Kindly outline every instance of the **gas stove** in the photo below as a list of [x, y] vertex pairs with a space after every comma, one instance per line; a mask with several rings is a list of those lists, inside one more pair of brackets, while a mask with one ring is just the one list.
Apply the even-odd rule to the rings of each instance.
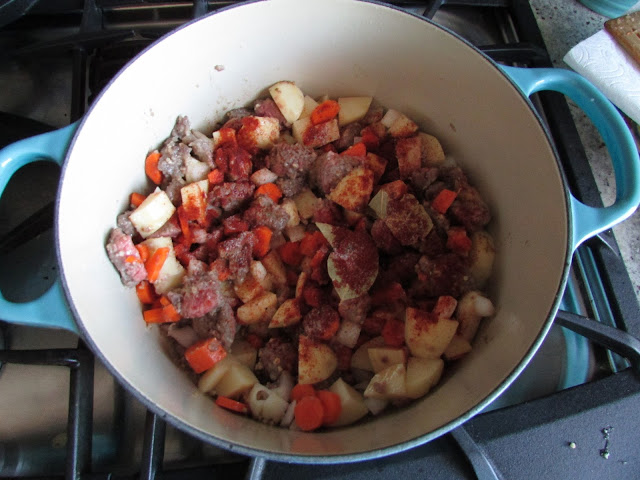
[[[0, 321], [0, 477], [95, 478], [201, 478], [219, 475], [228, 478], [398, 478], [468, 479], [593, 478], [640, 478], [639, 380], [625, 359], [594, 342], [556, 324], [538, 352], [517, 381], [487, 409], [451, 433], [418, 448], [384, 458], [355, 464], [314, 466], [276, 463], [242, 456], [203, 443], [173, 428], [141, 405], [122, 388], [76, 336], [66, 332], [8, 325]], [[82, 116], [111, 77], [142, 49], [167, 32], [192, 19], [235, 3], [231, 1], [79, 0], [11, 0], [0, 3], [0, 145], [70, 124]], [[56, 274], [52, 223], [59, 168], [43, 162], [25, 166], [13, 177], [0, 200], [0, 289], [6, 298], [18, 302], [38, 296], [52, 284]], [[521, 0], [458, 0], [425, 2], [404, 0], [388, 2], [454, 31], [498, 62], [525, 67], [551, 67], [551, 62], [529, 3]], [[640, 337], [640, 309], [612, 233], [606, 232], [577, 249], [561, 309]], [[603, 205], [567, 103], [558, 93], [541, 93], [532, 100], [547, 123], [571, 189], [585, 204]]]

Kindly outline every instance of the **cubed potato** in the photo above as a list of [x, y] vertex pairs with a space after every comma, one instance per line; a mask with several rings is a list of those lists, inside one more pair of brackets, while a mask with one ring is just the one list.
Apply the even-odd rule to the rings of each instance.
[[235, 361], [229, 354], [208, 370], [199, 378], [198, 384], [198, 388], [201, 392], [206, 393], [214, 391], [218, 383], [227, 372], [234, 361]]
[[172, 216], [176, 209], [166, 193], [157, 187], [129, 216], [131, 222], [144, 239], [155, 232], [167, 222]]
[[318, 106], [318, 102], [311, 97], [305, 94], [304, 99], [304, 106], [299, 118], [305, 118], [310, 116], [314, 109]]
[[297, 208], [300, 219], [307, 220], [311, 219], [317, 207], [318, 201], [319, 200], [315, 195], [310, 189], [305, 189], [293, 197], [293, 199]]
[[384, 126], [386, 129], [390, 128], [393, 123], [404, 115], [400, 112], [394, 109], [388, 109], [380, 121], [380, 124]]
[[236, 399], [248, 391], [258, 382], [258, 380], [250, 368], [236, 361], [232, 361], [227, 371], [218, 382], [215, 388], [216, 394]]
[[207, 176], [211, 169], [206, 163], [198, 160], [188, 155], [185, 161], [185, 178], [187, 183], [191, 183], [196, 182], [207, 179]]
[[300, 335], [299, 339], [298, 358], [298, 383], [303, 384], [314, 384], [328, 378], [336, 370], [338, 362], [336, 355], [330, 347], [323, 343], [312, 340], [304, 335]]
[[245, 340], [241, 339], [236, 339], [233, 343], [230, 348], [230, 354], [240, 363], [252, 369], [254, 368], [256, 363], [257, 357], [257, 349]]
[[456, 309], [457, 305], [457, 301], [454, 297], [446, 295], [438, 297], [436, 304], [433, 309], [432, 312], [439, 317], [450, 318], [452, 317]]
[[425, 358], [410, 357], [407, 362], [406, 377], [406, 385], [407, 397], [414, 399], [422, 397], [434, 386], [439, 382], [444, 368], [444, 361], [440, 358], [429, 359]]
[[444, 151], [438, 139], [431, 135], [421, 132], [418, 135], [421, 141], [421, 156], [422, 166], [429, 167], [442, 165], [446, 158]]
[[289, 216], [289, 219], [287, 223], [287, 227], [293, 227], [299, 225], [300, 221], [300, 217], [298, 211], [295, 201], [291, 198], [284, 198], [281, 203], [281, 207], [286, 211]]
[[405, 342], [412, 355], [421, 358], [437, 358], [442, 355], [456, 332], [460, 322], [446, 318], [439, 317], [431, 312], [416, 309], [408, 306], [406, 310], [405, 327]]
[[390, 402], [388, 399], [384, 399], [369, 397], [364, 398], [364, 402], [367, 407], [369, 411], [372, 415], [378, 415], [384, 411]]
[[286, 271], [285, 267], [276, 250], [272, 250], [261, 259], [262, 264], [270, 275], [273, 281], [277, 285], [282, 285], [286, 284], [287, 279], [286, 275]]
[[365, 162], [365, 166], [373, 172], [374, 176], [374, 184], [377, 184], [384, 173], [387, 165], [387, 160], [379, 155], [369, 152], [366, 156]]
[[400, 176], [401, 178], [405, 179], [409, 177], [416, 171], [421, 168], [421, 139], [417, 136], [413, 136], [411, 137], [401, 138], [397, 140], [395, 148], [396, 157], [397, 157]]
[[495, 308], [491, 300], [478, 291], [472, 290], [464, 294], [459, 300], [455, 316], [460, 323], [459, 330], [459, 334], [469, 342], [471, 342], [475, 336], [483, 317], [492, 316], [495, 312]]
[[302, 319], [302, 315], [300, 307], [300, 301], [295, 298], [286, 300], [278, 307], [269, 324], [269, 328], [281, 328], [288, 327], [297, 323]]
[[340, 132], [337, 119], [330, 120], [316, 125], [312, 125], [310, 117], [300, 119], [293, 123], [292, 130], [294, 138], [300, 143], [309, 147], [318, 148], [334, 141], [340, 139]]
[[250, 267], [250, 275], [259, 282], [263, 289], [270, 291], [272, 290], [272, 279], [265, 267], [263, 263], [259, 260], [252, 260]]
[[249, 325], [261, 322], [269, 322], [276, 310], [277, 306], [277, 297], [275, 293], [269, 292], [264, 292], [238, 308], [236, 314], [237, 318], [241, 323]]
[[375, 374], [364, 391], [364, 397], [384, 399], [398, 399], [407, 398], [406, 383], [406, 368], [404, 364], [395, 364]]
[[256, 149], [269, 150], [278, 141], [280, 134], [280, 125], [278, 119], [271, 117], [249, 116], [251, 117], [244, 117], [242, 125], [237, 133], [238, 143], [248, 150]]
[[339, 205], [348, 210], [358, 211], [365, 207], [373, 190], [374, 182], [374, 175], [372, 171], [364, 167], [357, 167], [343, 177], [330, 193], [326, 197]]
[[158, 248], [169, 248], [169, 254], [162, 267], [159, 272], [158, 277], [153, 283], [156, 293], [161, 295], [180, 285], [186, 272], [180, 263], [176, 258], [171, 237], [157, 237], [147, 239], [142, 242], [149, 250], [149, 255], [153, 255]]
[[476, 288], [483, 288], [492, 273], [495, 256], [495, 248], [493, 238], [487, 231], [482, 230], [471, 233], [471, 248], [468, 254], [470, 265], [470, 274]]
[[395, 364], [405, 364], [406, 360], [406, 357], [404, 349], [384, 346], [385, 347], [372, 347], [368, 349], [369, 359], [374, 372], [377, 373]]
[[299, 275], [296, 284], [295, 294], [295, 298], [301, 298], [303, 294], [304, 288], [307, 282], [308, 278], [309, 275], [304, 271], [302, 271]]
[[372, 97], [361, 96], [357, 97], [342, 97], [338, 98], [338, 102], [340, 109], [338, 118], [339, 126], [343, 126], [360, 120], [366, 116], [372, 101]]
[[383, 347], [385, 344], [383, 337], [379, 336], [371, 339], [361, 345], [352, 355], [350, 364], [352, 368], [369, 371], [374, 371], [369, 357], [368, 350], [375, 347]]
[[361, 326], [357, 323], [350, 321], [344, 320], [341, 324], [339, 329], [335, 337], [336, 341], [349, 348], [354, 348], [359, 338], [361, 330]]
[[254, 172], [250, 177], [251, 182], [257, 185], [261, 185], [275, 182], [278, 178], [277, 174], [266, 168], [262, 168]]
[[337, 421], [331, 425], [333, 426], [341, 426], [348, 425], [355, 422], [363, 417], [368, 413], [368, 409], [364, 402], [363, 396], [351, 386], [340, 378], [332, 384], [329, 390], [335, 393], [340, 397], [342, 409]]
[[244, 281], [240, 284], [234, 285], [234, 291], [239, 299], [246, 304], [259, 295], [263, 293], [265, 289], [264, 289], [262, 285], [252, 274], [246, 276]]
[[278, 395], [259, 383], [255, 383], [248, 394], [248, 403], [252, 416], [257, 419], [269, 424], [276, 424], [281, 421], [288, 407], [288, 402], [283, 399]]
[[455, 334], [451, 341], [445, 350], [443, 354], [446, 359], [450, 361], [456, 360], [461, 358], [472, 350], [472, 347], [469, 341], [462, 336], [457, 334]]
[[203, 223], [205, 219], [207, 204], [207, 199], [209, 182], [206, 179], [186, 185], [180, 189], [183, 209], [189, 220], [195, 220], [201, 223]]
[[293, 226], [286, 226], [284, 232], [285, 236], [289, 239], [290, 242], [297, 242], [303, 239], [306, 234], [306, 226], [302, 224], [298, 224]]
[[[400, 114], [393, 122], [388, 128], [388, 134], [395, 138], [400, 138], [412, 136], [414, 134], [418, 131], [418, 125], [410, 119], [404, 114]], [[383, 118], [383, 124], [384, 122], [384, 116]]]
[[289, 81], [280, 81], [273, 85], [269, 89], [269, 93], [287, 122], [292, 123], [298, 119], [303, 111], [304, 103], [304, 95], [300, 88], [293, 82]]

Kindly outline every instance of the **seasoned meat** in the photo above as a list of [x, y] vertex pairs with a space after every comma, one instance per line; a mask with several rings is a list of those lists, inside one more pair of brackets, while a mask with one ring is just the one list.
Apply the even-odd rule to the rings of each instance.
[[405, 284], [413, 279], [416, 274], [416, 265], [421, 257], [419, 253], [412, 251], [407, 251], [405, 252], [393, 257], [389, 260], [387, 268], [379, 274], [379, 279], [382, 284], [388, 284], [394, 282]]
[[252, 157], [250, 153], [242, 148], [234, 145], [223, 145], [215, 150], [214, 160], [216, 165], [225, 176], [226, 180], [237, 181], [243, 181], [247, 179], [251, 173], [253, 165], [252, 161]]
[[124, 233], [133, 237], [137, 232], [135, 228], [129, 218], [133, 210], [128, 210], [117, 216], [117, 227], [121, 229]]
[[254, 111], [256, 116], [268, 117], [272, 117], [277, 119], [282, 127], [289, 126], [289, 124], [286, 120], [277, 106], [273, 99], [269, 98], [265, 98], [257, 101], [254, 104]]
[[410, 175], [409, 179], [409, 183], [418, 196], [422, 197], [424, 192], [432, 183], [436, 181], [439, 173], [439, 169], [435, 167], [424, 167], [415, 171]]
[[193, 138], [188, 145], [192, 150], [196, 158], [208, 164], [212, 168], [216, 167], [214, 160], [214, 145], [213, 140], [200, 132], [194, 129], [193, 134]]
[[232, 308], [226, 303], [222, 303], [220, 309], [212, 311], [201, 317], [192, 319], [192, 328], [200, 338], [207, 338], [214, 337], [218, 338], [223, 345], [225, 349], [229, 350], [234, 339], [236, 332], [237, 325], [235, 316]]
[[353, 145], [355, 137], [359, 135], [362, 129], [362, 124], [355, 122], [347, 125], [341, 129], [340, 134], [340, 138], [333, 143], [333, 144], [338, 151], [342, 151]]
[[226, 212], [233, 212], [237, 211], [244, 206], [253, 195], [255, 189], [255, 185], [249, 182], [228, 182], [213, 187], [210, 192], [208, 198], [209, 203], [213, 205], [218, 205]]
[[276, 182], [281, 189], [285, 197], [289, 197], [297, 194], [303, 189], [307, 181], [308, 173], [317, 157], [316, 153], [312, 148], [299, 144], [290, 145], [286, 143], [278, 143], [268, 154], [265, 159], [268, 168], [273, 172], [280, 177]]
[[303, 317], [302, 326], [304, 334], [311, 339], [316, 340], [329, 340], [336, 334], [340, 321], [340, 317], [337, 311], [327, 305], [321, 305], [320, 307], [314, 308]]
[[173, 178], [184, 178], [186, 158], [190, 157], [191, 148], [183, 143], [168, 143], [160, 150], [161, 156], [158, 164], [158, 168], [166, 177]]
[[311, 168], [310, 175], [310, 181], [325, 195], [330, 193], [333, 189], [345, 175], [358, 166], [362, 165], [362, 159], [346, 155], [340, 155], [334, 152], [326, 152], [318, 157]]
[[402, 246], [387, 226], [384, 221], [380, 219], [376, 219], [371, 228], [371, 235], [377, 247], [384, 252], [392, 255], [400, 253], [402, 250]]
[[469, 267], [465, 259], [453, 253], [446, 253], [433, 258], [426, 256], [422, 256], [417, 263], [416, 270], [418, 277], [411, 288], [411, 295], [433, 297], [444, 295], [459, 296], [470, 288], [470, 281]]
[[263, 370], [269, 378], [273, 381], [277, 380], [283, 371], [287, 371], [291, 373], [295, 372], [297, 368], [297, 349], [292, 343], [285, 341], [277, 337], [272, 337], [259, 351], [258, 357], [259, 359], [255, 369], [258, 371]]
[[252, 254], [255, 243], [255, 235], [251, 232], [243, 232], [234, 237], [226, 240], [218, 244], [218, 253], [221, 258], [228, 261], [231, 274], [238, 283], [242, 283], [248, 273], [252, 258]]
[[167, 237], [175, 238], [182, 232], [176, 218], [173, 217], [169, 220], [161, 227], [152, 234], [148, 236], [148, 238]]
[[190, 135], [191, 131], [190, 121], [188, 116], [178, 116], [175, 124], [171, 132], [170, 137], [176, 139], [182, 139]]
[[147, 278], [147, 273], [141, 260], [139, 253], [134, 244], [130, 235], [125, 234], [120, 228], [115, 228], [111, 230], [106, 248], [109, 258], [120, 274], [121, 279], [123, 284], [128, 287], [134, 286]]
[[262, 225], [269, 227], [272, 231], [277, 232], [282, 231], [286, 226], [289, 220], [289, 215], [283, 207], [273, 202], [271, 198], [265, 195], [259, 195], [251, 204], [247, 210], [243, 213], [243, 219], [248, 222], [251, 227]]
[[330, 200], [325, 198], [321, 198], [316, 203], [316, 207], [313, 216], [313, 222], [327, 223], [333, 225], [340, 225], [344, 223], [344, 219], [339, 206]]
[[461, 190], [449, 209], [450, 215], [464, 226], [468, 231], [476, 231], [481, 229], [488, 224], [491, 219], [491, 215], [488, 207], [478, 192], [475, 188], [468, 185]]
[[183, 318], [196, 318], [201, 317], [215, 310], [221, 304], [220, 287], [220, 282], [215, 274], [209, 272], [206, 264], [197, 260], [191, 260], [189, 264], [187, 273], [184, 278], [182, 287], [168, 292], [167, 296], [176, 309]]

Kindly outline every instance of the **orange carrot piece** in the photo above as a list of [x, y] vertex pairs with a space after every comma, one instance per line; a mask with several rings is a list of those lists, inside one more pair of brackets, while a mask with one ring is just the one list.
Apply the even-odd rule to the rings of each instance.
[[254, 245], [253, 252], [256, 257], [260, 258], [264, 256], [269, 252], [270, 248], [270, 244], [273, 232], [268, 227], [264, 226], [257, 226], [253, 231], [257, 239], [257, 243]]
[[156, 295], [152, 285], [148, 281], [144, 280], [146, 281], [142, 281], [136, 285], [136, 293], [141, 303], [146, 304], [152, 304], [156, 299]]
[[324, 409], [324, 413], [322, 423], [324, 425], [329, 425], [336, 422], [340, 416], [342, 409], [341, 401], [339, 395], [333, 392], [326, 390], [319, 390], [316, 395], [323, 405]]
[[216, 405], [226, 409], [237, 413], [241, 413], [245, 414], [248, 413], [248, 406], [243, 403], [224, 396], [218, 396], [215, 401]]
[[405, 326], [403, 322], [397, 319], [393, 318], [387, 318], [383, 327], [381, 333], [386, 345], [393, 347], [400, 347], [404, 344], [405, 336]]
[[212, 169], [207, 176], [209, 183], [213, 185], [219, 184], [224, 182], [224, 174], [218, 169]]
[[376, 148], [380, 145], [380, 140], [371, 127], [365, 127], [361, 132], [361, 141], [365, 146], [367, 150], [371, 150]]
[[315, 388], [310, 384], [296, 384], [292, 389], [290, 394], [291, 400], [299, 400], [305, 397], [310, 396], [315, 396], [316, 392]]
[[255, 194], [256, 198], [259, 195], [268, 195], [276, 204], [282, 198], [283, 194], [280, 188], [276, 184], [272, 183], [266, 183], [261, 185], [256, 189]]
[[462, 227], [451, 227], [447, 232], [447, 238], [446, 247], [455, 252], [461, 254], [467, 254], [471, 248], [472, 244], [471, 240], [467, 234], [466, 230]]
[[146, 199], [146, 196], [136, 192], [132, 192], [130, 196], [130, 203], [132, 206], [137, 207]]
[[171, 303], [170, 303], [164, 307], [163, 308], [163, 314], [167, 322], [178, 322], [182, 317]]
[[326, 100], [317, 106], [316, 106], [312, 112], [310, 118], [312, 124], [315, 125], [326, 122], [335, 118], [338, 114], [340, 110], [340, 106], [337, 101], [333, 100]]
[[195, 373], [201, 373], [212, 367], [221, 360], [226, 357], [227, 353], [223, 346], [217, 338], [213, 337], [195, 343], [185, 351], [185, 358]]
[[147, 270], [148, 280], [151, 282], [155, 282], [158, 278], [161, 269], [165, 261], [168, 257], [170, 251], [169, 247], [161, 247], [156, 250], [149, 258], [145, 264], [145, 269]]
[[451, 205], [457, 196], [457, 192], [443, 188], [433, 200], [431, 204], [432, 208], [441, 214], [445, 214], [448, 209]]
[[193, 241], [193, 235], [189, 225], [189, 221], [182, 205], [177, 209], [177, 211], [179, 224], [183, 235], [182, 242], [185, 246], [189, 247]]
[[301, 430], [306, 431], [313, 431], [322, 425], [324, 416], [324, 407], [322, 401], [318, 398], [314, 396], [307, 396], [299, 400], [296, 405], [294, 411], [294, 415], [296, 423]]
[[304, 237], [300, 242], [300, 251], [302, 255], [307, 256], [313, 257], [320, 247], [324, 245], [328, 245], [328, 242], [324, 236], [319, 230], [314, 232], [306, 232]]
[[142, 263], [142, 261], [139, 256], [131, 255], [130, 255], [125, 258], [125, 262], [128, 263]]
[[145, 264], [149, 257], [149, 248], [144, 244], [139, 244], [135, 246], [138, 251], [140, 255], [141, 261]]
[[163, 307], [154, 308], [143, 311], [143, 317], [145, 322], [149, 324], [164, 323]]
[[340, 155], [347, 156], [362, 156], [362, 157], [366, 156], [367, 152], [366, 145], [362, 142], [358, 142], [340, 153]]
[[163, 177], [162, 172], [158, 168], [158, 163], [161, 155], [158, 151], [154, 151], [147, 156], [145, 162], [145, 172], [150, 179], [157, 185], [161, 184]]
[[302, 259], [302, 255], [300, 251], [300, 241], [296, 242], [287, 242], [279, 247], [277, 250], [283, 262], [291, 266], [295, 266], [299, 265]]

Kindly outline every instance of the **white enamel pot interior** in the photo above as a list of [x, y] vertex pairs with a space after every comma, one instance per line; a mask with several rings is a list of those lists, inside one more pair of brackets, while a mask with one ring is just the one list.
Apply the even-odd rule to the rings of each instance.
[[[208, 442], [244, 453], [298, 462], [353, 461], [397, 452], [440, 436], [477, 413], [505, 389], [531, 358], [549, 329], [564, 283], [571, 253], [568, 198], [554, 154], [544, 130], [525, 97], [492, 62], [456, 36], [428, 22], [383, 5], [345, 0], [270, 0], [230, 8], [187, 25], [165, 37], [134, 60], [106, 88], [82, 122], [64, 164], [57, 211], [57, 238], [64, 290], [83, 335], [114, 375], [151, 409], [175, 425]], [[448, 370], [440, 385], [430, 395], [408, 407], [360, 424], [320, 433], [305, 433], [272, 427], [215, 407], [211, 398], [201, 394], [159, 346], [157, 330], [145, 326], [135, 291], [123, 287], [105, 252], [105, 242], [118, 214], [126, 209], [130, 192], [149, 189], [142, 166], [146, 154], [168, 136], [178, 114], [187, 114], [195, 127], [209, 132], [227, 110], [247, 104], [275, 82], [284, 79], [293, 80], [310, 95], [372, 95], [384, 105], [406, 113], [441, 141], [447, 154], [457, 159], [492, 208], [493, 220], [490, 229], [495, 237], [498, 253], [490, 293], [498, 309], [495, 317], [484, 323], [470, 354]]]

